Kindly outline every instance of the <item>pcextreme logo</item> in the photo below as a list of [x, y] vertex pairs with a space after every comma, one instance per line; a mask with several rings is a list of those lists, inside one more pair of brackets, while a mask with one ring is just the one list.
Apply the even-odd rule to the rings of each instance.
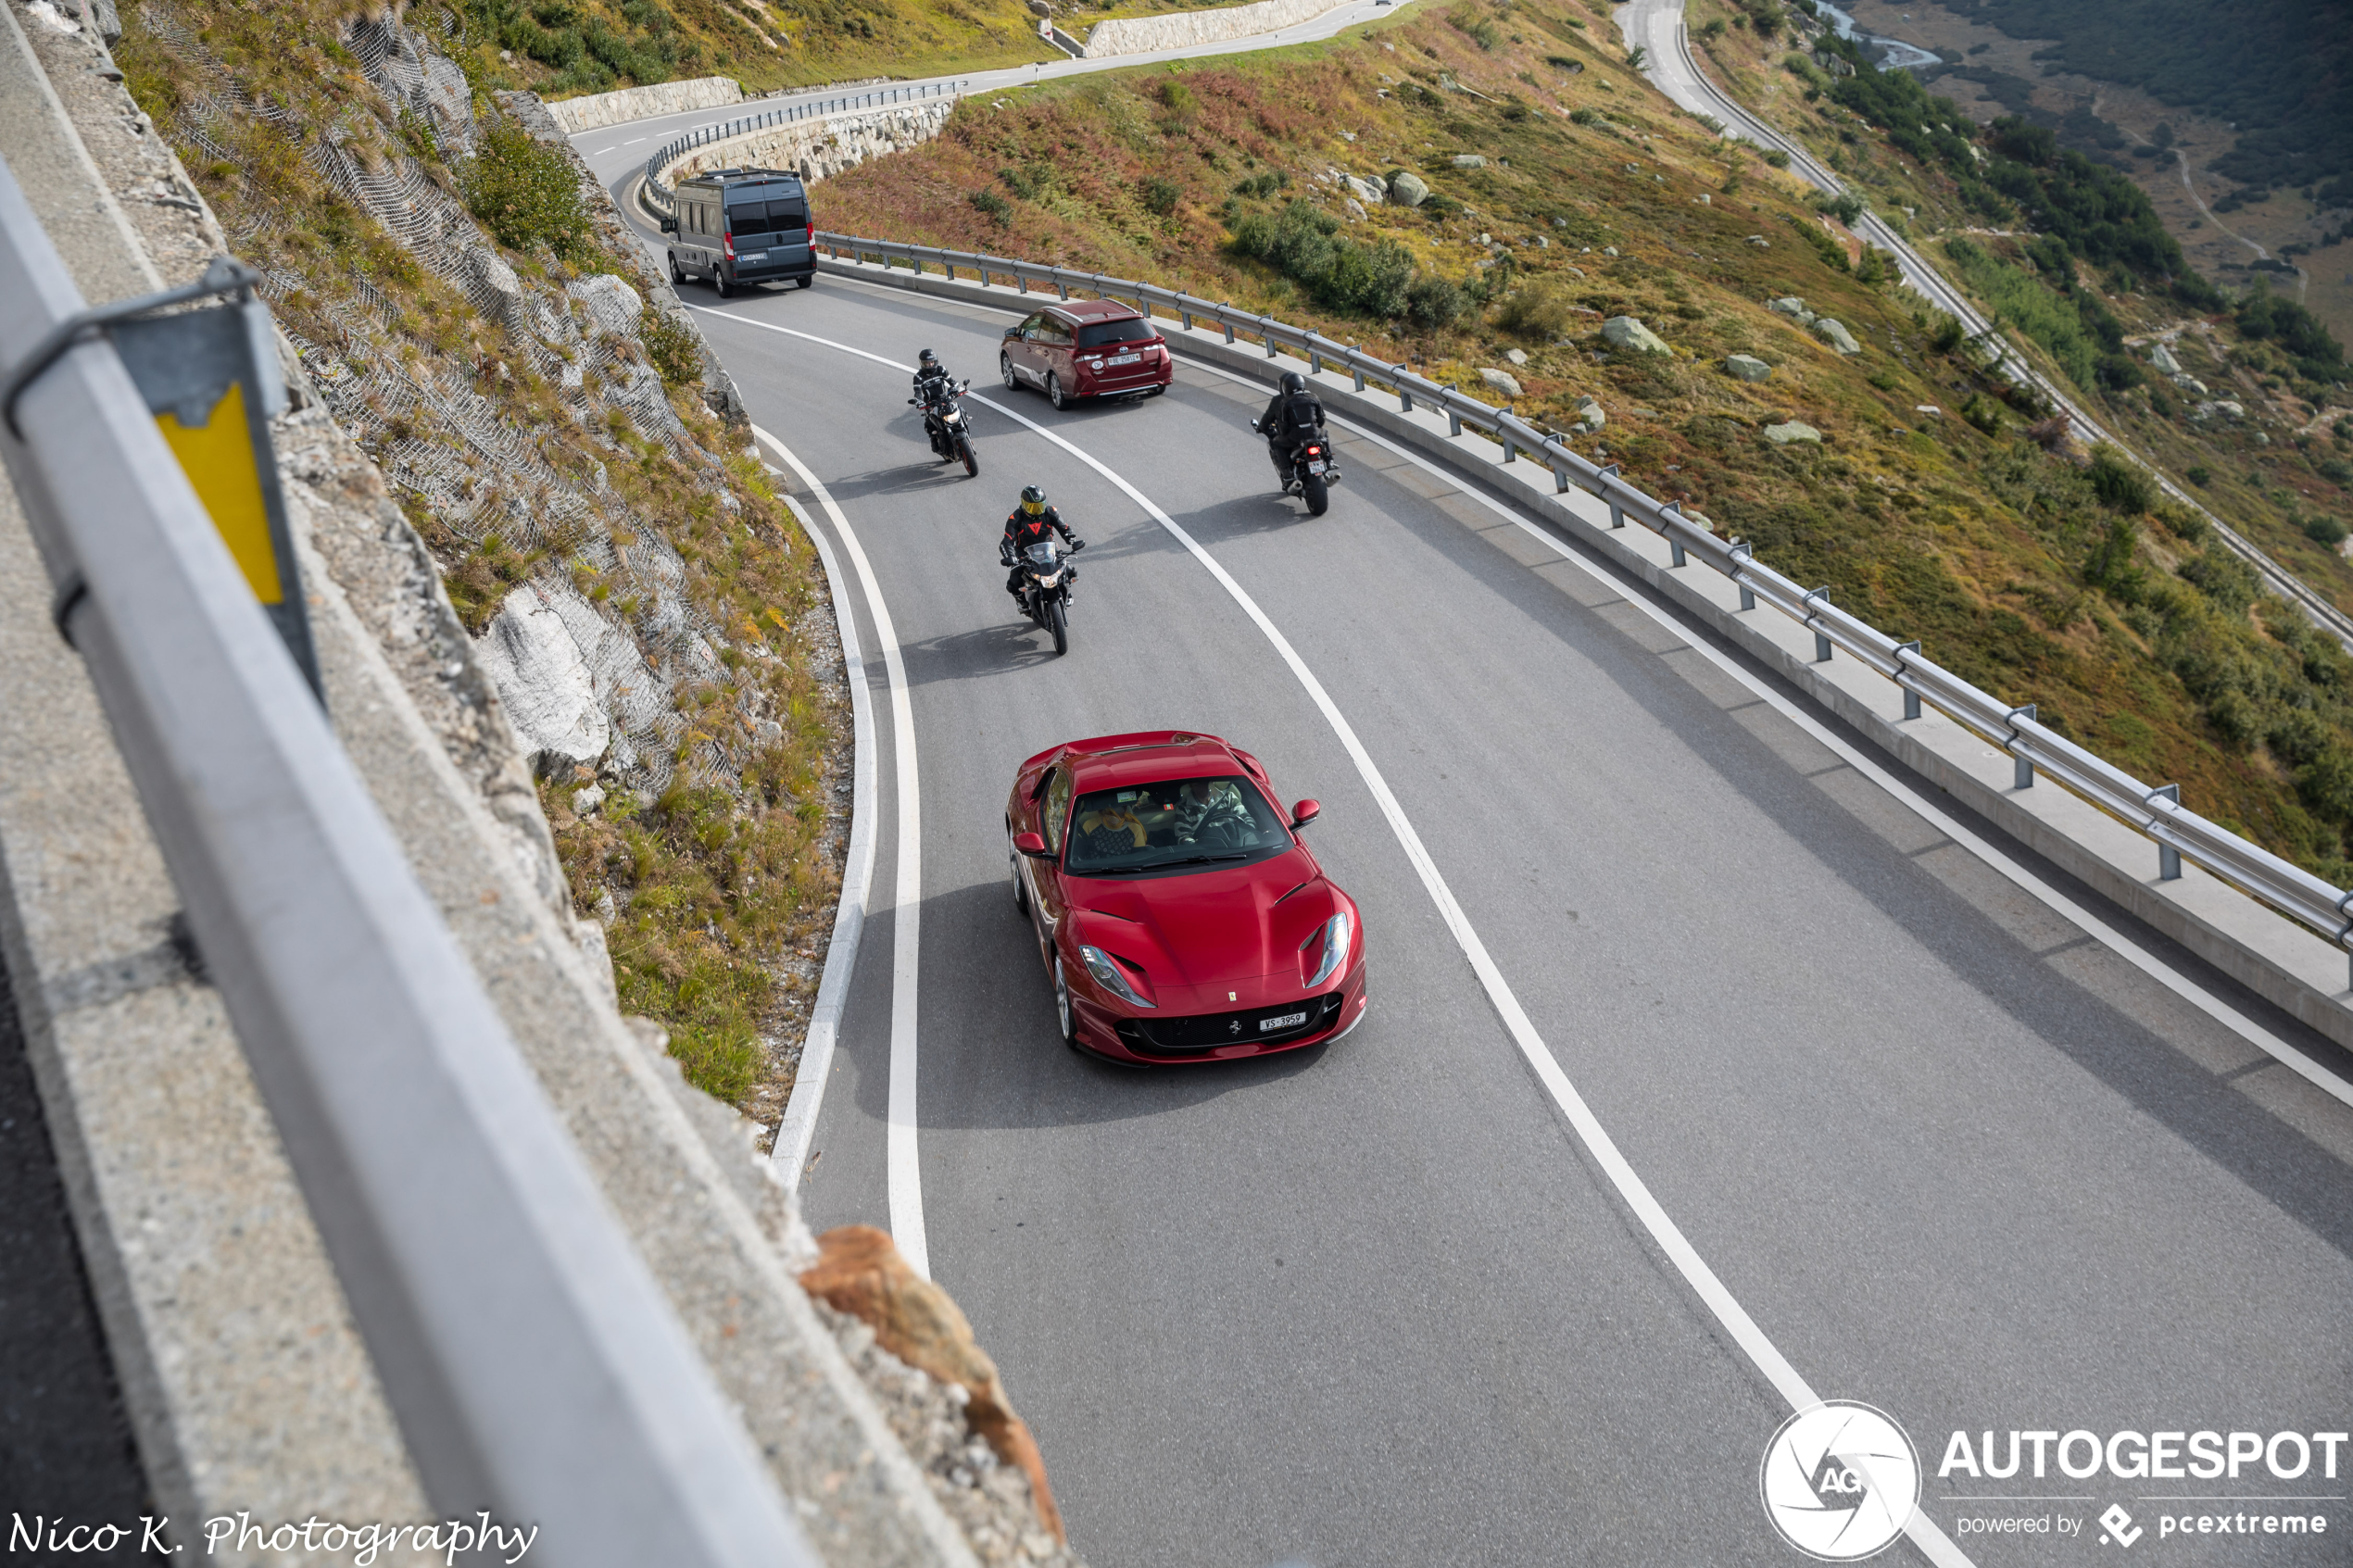
[[1760, 1493], [1768, 1517], [1786, 1542], [1807, 1556], [1825, 1562], [1853, 1562], [1884, 1549], [1901, 1535], [1917, 1508], [1921, 1489], [1921, 1464], [1910, 1439], [1890, 1416], [1864, 1403], [1839, 1400], [1818, 1405], [1790, 1417], [1768, 1442], [1760, 1469]]

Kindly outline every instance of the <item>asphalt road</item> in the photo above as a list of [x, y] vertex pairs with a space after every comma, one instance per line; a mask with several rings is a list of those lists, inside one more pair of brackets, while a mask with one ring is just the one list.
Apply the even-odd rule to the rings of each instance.
[[[1260, 607], [1354, 732], [1548, 1051], [1725, 1293], [1821, 1396], [1869, 1400], [1907, 1427], [1928, 1470], [1923, 1509], [1979, 1564], [2041, 1563], [2102, 1549], [2096, 1514], [2115, 1502], [2152, 1532], [2164, 1495], [2293, 1494], [2333, 1537], [2163, 1542], [2168, 1562], [2341, 1563], [2344, 1479], [2178, 1481], [1936, 1476], [1953, 1431], [2345, 1431], [2353, 1398], [2343, 1316], [2353, 1291], [2353, 1114], [2034, 902], [1793, 722], [1608, 577], [1393, 450], [1343, 434], [1348, 480], [1321, 521], [1277, 496], [1248, 420], [1266, 394], [1189, 365], [1163, 399], [1063, 413], [989, 385], [1002, 315], [824, 278], [812, 291], [687, 296], [762, 426], [822, 481], [865, 552], [904, 655], [922, 842], [897, 842], [899, 758], [876, 625], [858, 611], [883, 742], [874, 904], [803, 1193], [812, 1223], [890, 1223], [893, 971], [912, 963], [912, 1144], [931, 1269], [966, 1310], [1042, 1442], [1076, 1545], [1097, 1565], [1792, 1562], [1757, 1501], [1758, 1460], [1789, 1406], [1554, 1104], [1328, 720], [1260, 626], [1136, 495], [1190, 535]], [[1171, 724], [1217, 732], [1260, 754], [1284, 795], [1325, 802], [1311, 842], [1365, 910], [1373, 967], [1368, 1019], [1337, 1047], [1227, 1069], [1138, 1073], [1076, 1058], [1056, 1042], [1050, 988], [1009, 892], [1000, 813], [1014, 764], [1059, 738]], [[993, 543], [1022, 483], [1041, 483], [1088, 540], [1066, 658], [1013, 614]], [[917, 348], [974, 377], [982, 477], [936, 464], [902, 397]], [[2135, 928], [2138, 940], [2342, 1074], [2347, 1055]], [[891, 893], [917, 853], [921, 948], [902, 953]], [[2075, 1537], [1961, 1535], [1966, 1520], [2066, 1517]]]

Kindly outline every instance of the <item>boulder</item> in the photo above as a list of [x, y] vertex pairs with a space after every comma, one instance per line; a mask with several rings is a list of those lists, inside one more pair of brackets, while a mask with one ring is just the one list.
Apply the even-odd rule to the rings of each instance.
[[1478, 372], [1480, 378], [1488, 386], [1512, 399], [1516, 399], [1524, 395], [1520, 383], [1508, 372], [1493, 368], [1482, 368]]
[[1361, 202], [1352, 196], [1344, 200], [1344, 208], [1352, 221], [1363, 221], [1367, 216], [1366, 209]]
[[1526, 351], [1514, 347], [1505, 351], [1504, 358], [1516, 367], [1525, 367], [1529, 359]]
[[2202, 398], [2210, 395], [2208, 387], [2201, 380], [2186, 373], [2172, 376], [2173, 384]]
[[1424, 180], [1410, 171], [1401, 170], [1389, 178], [1387, 186], [1389, 200], [1410, 208], [1416, 208], [1427, 200], [1430, 193], [1429, 188]]
[[1816, 335], [1831, 345], [1842, 356], [1860, 355], [1862, 348], [1847, 328], [1836, 320], [1825, 317], [1818, 319], [1810, 325]]
[[1820, 444], [1822, 440], [1821, 433], [1807, 424], [1795, 420], [1765, 426], [1763, 433], [1768, 442], [1777, 445], [1785, 445], [1793, 444]]
[[1385, 187], [1378, 182], [1365, 180], [1351, 175], [1344, 175], [1342, 179], [1345, 185], [1357, 198], [1368, 207], [1384, 203], [1388, 197]]
[[2149, 361], [2159, 373], [2169, 376], [2183, 374], [2183, 367], [2164, 342], [2160, 341], [2153, 345]]
[[1453, 166], [1458, 169], [1483, 169], [1488, 164], [1484, 156], [1465, 154], [1453, 156]]
[[1590, 395], [1582, 395], [1578, 398], [1574, 406], [1580, 428], [1595, 433], [1604, 427], [1607, 421], [1605, 412], [1596, 399]]
[[592, 321], [606, 332], [630, 334], [635, 332], [644, 308], [643, 300], [632, 285], [615, 274], [601, 273], [567, 283], [565, 292], [581, 304]]
[[1802, 300], [1793, 296], [1782, 296], [1768, 301], [1767, 309], [1806, 322], [1810, 321], [1813, 318]]
[[1635, 317], [1620, 316], [1608, 319], [1602, 329], [1603, 339], [1614, 347], [1630, 352], [1662, 354], [1672, 354], [1671, 347]]
[[592, 672], [563, 619], [528, 583], [510, 594], [476, 647], [484, 669], [491, 679], [532, 769], [542, 773], [598, 762], [611, 744], [611, 726], [598, 699]]
[[977, 1344], [968, 1321], [946, 1291], [912, 1271], [886, 1232], [862, 1224], [833, 1228], [817, 1237], [819, 1262], [799, 1275], [800, 1286], [811, 1295], [872, 1328], [876, 1344], [909, 1365], [967, 1392], [966, 1418], [1001, 1461], [1019, 1468], [1028, 1479], [1038, 1517], [1058, 1541], [1065, 1538], [1038, 1443], [1011, 1404], [997, 1368]]
[[2197, 404], [2192, 410], [2192, 417], [2200, 420], [2217, 418], [2224, 418], [2234, 421], [2244, 420], [2246, 413], [2242, 404], [2234, 400], [2222, 399]]
[[1758, 383], [1768, 380], [1772, 372], [1771, 367], [1761, 359], [1750, 355], [1735, 353], [1725, 358], [1724, 367], [1729, 373], [1744, 382]]

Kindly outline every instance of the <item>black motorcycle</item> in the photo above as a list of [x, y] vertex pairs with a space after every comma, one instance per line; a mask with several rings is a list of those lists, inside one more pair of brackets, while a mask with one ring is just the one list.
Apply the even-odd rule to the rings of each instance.
[[[1303, 440], [1292, 450], [1292, 472], [1290, 489], [1304, 497], [1310, 516], [1323, 516], [1328, 508], [1328, 487], [1338, 483], [1341, 475], [1326, 437], [1319, 433]], [[1254, 433], [1263, 433], [1259, 420], [1252, 420], [1249, 428]]]
[[932, 390], [926, 398], [909, 397], [908, 404], [923, 408], [926, 433], [933, 453], [944, 461], [961, 460], [968, 476], [977, 477], [977, 459], [969, 434], [968, 424], [958, 401], [969, 386], [969, 381], [955, 384], [943, 380], [927, 383]]
[[[1023, 609], [1037, 625], [1051, 633], [1057, 656], [1066, 652], [1068, 643], [1067, 620], [1073, 571], [1059, 541], [1051, 537], [1032, 543], [1024, 547], [1016, 562], [1020, 572], [1020, 592]], [[1070, 550], [1083, 549], [1083, 541], [1074, 541]]]

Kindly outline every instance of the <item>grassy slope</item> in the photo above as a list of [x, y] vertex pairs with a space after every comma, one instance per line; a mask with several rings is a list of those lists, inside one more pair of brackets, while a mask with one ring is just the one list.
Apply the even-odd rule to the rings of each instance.
[[[1476, 372], [1516, 343], [1530, 354], [1520, 411], [1566, 427], [1579, 395], [1598, 396], [1612, 420], [1597, 445], [1655, 493], [1685, 496], [1764, 556], [1993, 690], [2041, 710], [2105, 755], [2153, 780], [2181, 780], [2191, 803], [2334, 877], [2347, 875], [2343, 831], [2353, 819], [2353, 662], [2307, 636], [2294, 617], [2250, 610], [2250, 584], [2182, 518], [2171, 528], [2099, 505], [2084, 470], [2021, 439], [2014, 415], [1984, 434], [1949, 413], [1997, 391], [1964, 357], [1936, 353], [1909, 297], [1862, 283], [1806, 237], [1826, 233], [1795, 182], [1722, 144], [1667, 106], [1623, 62], [1604, 10], [1562, 0], [1419, 11], [1323, 44], [1187, 68], [1145, 67], [966, 105], [937, 144], [852, 170], [823, 187], [821, 221], [830, 228], [998, 251], [1150, 279], [1315, 323], [1477, 391]], [[1293, 282], [1223, 248], [1232, 224], [1300, 195], [1338, 215], [1345, 194], [1317, 179], [1333, 167], [1365, 177], [1409, 166], [1461, 207], [1442, 219], [1382, 206], [1342, 233], [1403, 245], [1421, 270], [1491, 288], [1486, 310], [1441, 331], [1319, 309]], [[1762, 303], [1787, 293], [1849, 324], [1868, 352], [1843, 360]], [[1654, 323], [1680, 351], [1673, 359], [1603, 353], [1597, 318], [1623, 312]], [[1769, 446], [1758, 427], [1793, 416], [1827, 433], [1824, 450]], [[1778, 368], [1761, 387], [1732, 381], [1717, 364], [1732, 350], [1753, 351]], [[1458, 170], [1453, 157], [1471, 152], [1490, 166]], [[1494, 323], [1504, 318], [1530, 328], [1516, 340]]]
[[[2078, 400], [2179, 482], [2195, 470], [2208, 474], [2199, 497], [2220, 516], [2343, 608], [2353, 610], [2353, 560], [2307, 535], [2296, 521], [2318, 511], [2353, 524], [2353, 487], [2322, 472], [2321, 465], [2349, 455], [2321, 432], [2353, 410], [2353, 392], [2293, 385], [2284, 362], [2270, 345], [2245, 341], [2224, 314], [2194, 315], [2171, 298], [2118, 287], [2085, 275], [2136, 340], [2179, 332], [2173, 349], [2187, 370], [2208, 384], [2215, 397], [2233, 398], [2271, 422], [2270, 430], [2196, 423], [2188, 417], [2193, 395], [2154, 384], [2117, 395], [2077, 383]], [[1881, 213], [1903, 214], [1916, 240], [1986, 227], [1988, 219], [1963, 209], [1948, 182], [1894, 150], [1867, 125], [1825, 99], [1805, 100], [1806, 82], [1780, 66], [1784, 55], [1805, 44], [1792, 28], [1768, 40], [1755, 34], [1747, 9], [1730, 0], [1691, 0], [1689, 18], [1697, 41], [1714, 21], [1726, 24], [1715, 37], [1700, 42], [1704, 58], [1742, 99], [1837, 170]], [[1979, 234], [1975, 241], [2029, 275], [2035, 270], [2020, 258], [2023, 237]], [[2043, 346], [2015, 330], [2007, 335], [2044, 372], [2070, 380]]]
[[[624, 1008], [663, 1021], [692, 1079], [757, 1112], [786, 1091], [760, 1040], [805, 1010], [807, 983], [786, 981], [780, 968], [829, 926], [837, 876], [824, 843], [823, 779], [836, 728], [799, 626], [824, 594], [812, 550], [683, 375], [670, 395], [688, 438], [683, 461], [617, 418], [583, 417], [510, 338], [322, 176], [304, 150], [332, 133], [362, 166], [383, 169], [431, 144], [371, 87], [340, 41], [346, 10], [321, 3], [144, 3], [123, 6], [126, 33], [117, 54], [138, 101], [180, 152], [242, 256], [279, 280], [271, 307], [288, 332], [373, 365], [395, 366], [447, 397], [479, 395], [596, 513], [564, 536], [524, 546], [442, 520], [413, 493], [395, 489], [443, 567], [453, 604], [477, 633], [515, 582], [559, 573], [632, 617], [643, 588], [588, 538], [626, 546], [639, 531], [657, 531], [686, 562], [686, 599], [714, 626], [729, 679], [673, 692], [683, 725], [673, 783], [654, 799], [618, 789], [604, 813], [584, 822], [568, 809], [577, 779], [545, 784], [541, 791], [584, 918], [610, 895], [608, 931]], [[323, 391], [339, 423], [393, 472], [473, 460], [464, 438], [418, 408], [392, 408], [364, 392], [365, 379]], [[617, 227], [559, 260], [553, 251], [496, 247], [533, 289], [598, 271], [644, 278], [639, 262], [613, 249]], [[755, 743], [747, 715], [774, 716], [782, 735]], [[429, 154], [419, 160], [429, 178], [454, 186], [456, 172]], [[660, 355], [650, 332], [624, 345], [623, 357]], [[498, 476], [478, 469], [474, 485], [497, 485]], [[365, 322], [365, 346], [346, 329]]]

